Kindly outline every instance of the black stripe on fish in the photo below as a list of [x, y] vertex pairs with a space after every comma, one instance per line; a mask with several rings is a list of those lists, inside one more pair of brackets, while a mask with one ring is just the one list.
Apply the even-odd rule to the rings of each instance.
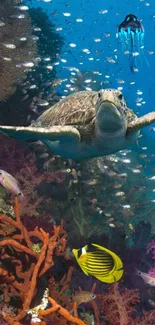
[[87, 263], [102, 264], [110, 264], [114, 266], [114, 264], [115, 264], [113, 259], [107, 258], [109, 259], [96, 259], [88, 257], [87, 259]]
[[112, 260], [113, 261], [109, 260], [104, 261], [106, 260], [101, 260], [87, 259], [86, 262], [89, 263], [93, 264], [96, 265], [94, 264], [99, 265], [110, 264], [114, 265], [114, 261]]
[[113, 266], [112, 265], [104, 266], [96, 266], [98, 267], [91, 265], [87, 266], [87, 267], [92, 269], [95, 270], [99, 270], [99, 271], [103, 270], [103, 271], [108, 269], [112, 270], [113, 268]]
[[88, 273], [93, 275], [104, 276], [108, 275], [111, 271], [111, 269], [104, 272], [105, 271], [99, 271], [101, 272], [94, 270], [92, 270], [88, 268], [89, 269], [85, 268]]
[[90, 242], [87, 246], [88, 247], [87, 250], [90, 251], [94, 251], [94, 247], [95, 248]]
[[104, 267], [100, 268], [95, 268], [94, 266], [94, 268], [90, 266], [85, 267], [87, 266], [83, 266], [83, 267], [92, 271], [93, 272], [100, 272], [98, 273], [107, 272], [111, 272], [113, 269], [114, 268], [110, 266], [103, 268]]
[[98, 249], [98, 248], [94, 246], [90, 243], [89, 245], [88, 243], [88, 247], [87, 251], [90, 252], [94, 252], [100, 249]]
[[113, 260], [113, 257], [111, 255], [107, 254], [106, 255], [104, 254], [98, 254], [92, 253], [88, 253], [87, 256], [95, 259], [97, 258], [102, 259], [109, 259]]
[[102, 264], [98, 265], [97, 265], [89, 263], [90, 264], [86, 263], [87, 267], [90, 267], [98, 269], [103, 268], [103, 269], [111, 267], [109, 268], [111, 268], [115, 267], [111, 264], [104, 264], [100, 265]]
[[103, 275], [108, 274], [111, 272], [111, 269], [106, 269], [105, 271], [103, 270], [96, 270], [89, 268], [85, 266], [82, 267], [84, 267], [87, 272], [88, 270], [88, 273], [96, 274], [100, 275], [100, 274], [102, 275], [105, 274]]
[[96, 271], [102, 272], [100, 271], [103, 270], [103, 272], [107, 270], [112, 270], [113, 268], [113, 266], [111, 265], [106, 266], [96, 267], [95, 265], [93, 266], [94, 265], [82, 264], [82, 267]]
[[102, 255], [106, 256], [110, 256], [112, 255], [104, 251], [96, 251], [94, 252], [89, 252], [86, 254], [94, 255], [92, 256], [100, 255], [98, 256]]
[[110, 253], [105, 251], [103, 246], [103, 249], [101, 249], [92, 245], [93, 244], [88, 244], [87, 252], [88, 254], [91, 253], [95, 254], [96, 253], [100, 253], [98, 254], [102, 253], [100, 254], [110, 255], [111, 257]]
[[86, 261], [91, 263], [95, 263], [93, 264], [98, 263], [106, 263], [104, 264], [108, 263], [107, 264], [109, 263], [114, 264], [114, 260], [112, 259], [113, 260], [109, 259], [99, 259], [87, 258]]
[[109, 260], [113, 261], [113, 258], [111, 256], [107, 256], [101, 255], [100, 256], [96, 255], [88, 255], [87, 258], [90, 258], [96, 260]]
[[106, 258], [102, 256], [103, 257], [99, 257], [87, 256], [87, 260], [101, 261], [114, 261], [114, 259], [110, 257], [106, 257]]
[[87, 261], [93, 262], [96, 263], [113, 263], [114, 261], [114, 260], [110, 258], [105, 258], [107, 259], [103, 258], [102, 259], [100, 258], [87, 257]]
[[77, 256], [79, 259], [82, 253], [82, 248], [81, 248], [79, 249], [78, 250]]
[[90, 268], [98, 270], [104, 269], [102, 270], [109, 269], [113, 269], [113, 265], [108, 264], [110, 265], [105, 265], [97, 266], [89, 264], [89, 266], [87, 263], [87, 267]]
[[114, 258], [110, 258], [108, 257], [109, 258], [105, 258], [95, 257], [95, 258], [92, 256], [87, 256], [87, 260], [100, 261], [111, 261], [112, 263], [113, 259]]

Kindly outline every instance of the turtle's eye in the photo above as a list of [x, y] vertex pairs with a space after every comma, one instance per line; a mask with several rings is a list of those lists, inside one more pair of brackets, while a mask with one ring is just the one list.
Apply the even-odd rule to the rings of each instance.
[[123, 98], [123, 96], [121, 92], [118, 96], [118, 97], [121, 101]]
[[98, 92], [98, 98], [101, 98], [101, 92]]

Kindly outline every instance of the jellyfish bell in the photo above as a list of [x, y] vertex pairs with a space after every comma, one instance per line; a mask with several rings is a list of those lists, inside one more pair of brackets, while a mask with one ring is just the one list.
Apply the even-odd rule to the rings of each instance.
[[135, 15], [131, 14], [130, 14], [126, 16], [124, 20], [119, 26], [118, 28], [118, 32], [121, 32], [123, 30], [130, 33], [131, 32], [135, 33], [139, 32], [140, 33], [144, 33], [144, 28], [142, 24], [139, 19]]
[[119, 43], [121, 43], [124, 54], [129, 54], [129, 59], [131, 71], [137, 71], [136, 64], [136, 57], [142, 54], [144, 56], [147, 63], [149, 65], [147, 60], [143, 53], [144, 47], [144, 28], [141, 22], [136, 15], [130, 14], [128, 14], [125, 18], [123, 22], [119, 25], [117, 31], [116, 36], [118, 39]]
[[127, 15], [122, 23], [118, 26], [118, 30], [116, 35], [124, 46], [126, 44], [130, 46], [132, 47], [135, 46], [141, 47], [139, 46], [144, 46], [144, 28], [142, 24], [138, 18], [134, 15], [132, 14], [128, 14], [130, 15]]

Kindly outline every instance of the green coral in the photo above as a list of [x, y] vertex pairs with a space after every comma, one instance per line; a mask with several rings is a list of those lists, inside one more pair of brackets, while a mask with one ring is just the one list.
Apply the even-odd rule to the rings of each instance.
[[42, 244], [40, 243], [36, 243], [38, 244], [33, 244], [32, 247], [33, 251], [37, 252], [35, 253], [40, 253], [41, 252]]

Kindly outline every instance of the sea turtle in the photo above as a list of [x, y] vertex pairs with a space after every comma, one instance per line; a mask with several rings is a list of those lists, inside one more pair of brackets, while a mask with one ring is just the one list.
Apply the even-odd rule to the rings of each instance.
[[36, 122], [27, 127], [4, 126], [0, 126], [0, 132], [11, 137], [23, 140], [31, 140], [35, 141], [39, 140], [48, 146], [48, 148], [56, 154], [66, 158], [71, 158], [77, 160], [110, 155], [128, 147], [130, 145], [136, 140], [139, 134], [139, 130], [143, 127], [155, 122], [155, 112], [149, 113], [139, 118], [134, 114], [132, 110], [127, 107], [125, 99], [123, 97], [122, 92], [116, 89], [103, 89], [99, 91], [81, 91], [70, 95], [62, 99], [56, 104], [45, 111], [36, 121]]

